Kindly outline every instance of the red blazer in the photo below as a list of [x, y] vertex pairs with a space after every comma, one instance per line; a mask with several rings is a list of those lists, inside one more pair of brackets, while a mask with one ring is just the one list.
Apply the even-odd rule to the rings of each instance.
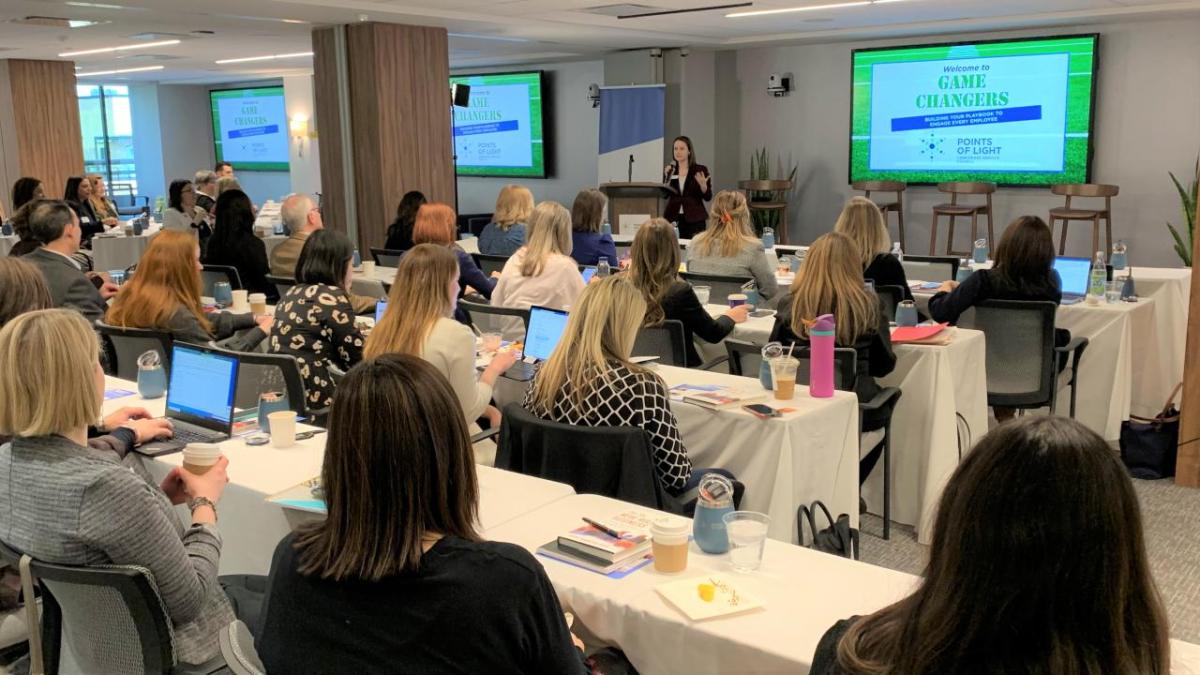
[[[698, 222], [706, 219], [708, 214], [704, 202], [713, 199], [711, 175], [706, 166], [694, 164], [689, 167], [688, 175], [684, 179], [684, 184], [681, 191], [682, 197], [673, 195], [668, 200], [662, 216], [673, 223], [682, 209], [686, 222]], [[702, 191], [694, 175], [698, 173], [703, 173], [710, 178], [706, 191]], [[664, 176], [664, 183], [670, 183], [671, 176]]]

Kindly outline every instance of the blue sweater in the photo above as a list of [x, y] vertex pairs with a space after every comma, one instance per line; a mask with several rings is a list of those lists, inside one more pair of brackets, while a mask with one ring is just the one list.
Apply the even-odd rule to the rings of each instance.
[[480, 253], [487, 255], [512, 256], [525, 242], [525, 225], [521, 223], [514, 224], [506, 231], [502, 230], [496, 223], [489, 223], [480, 233], [478, 245]]
[[571, 255], [580, 265], [596, 265], [602, 257], [606, 258], [611, 266], [615, 269], [618, 263], [614, 241], [609, 234], [600, 233], [572, 231], [573, 247]]

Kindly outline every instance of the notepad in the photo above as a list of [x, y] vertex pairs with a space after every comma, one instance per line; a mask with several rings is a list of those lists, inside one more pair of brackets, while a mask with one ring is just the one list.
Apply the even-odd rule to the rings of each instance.
[[935, 344], [940, 345], [949, 344], [952, 338], [952, 333], [946, 330], [948, 323], [931, 323], [908, 327], [897, 327], [891, 330], [891, 342], [901, 344]]

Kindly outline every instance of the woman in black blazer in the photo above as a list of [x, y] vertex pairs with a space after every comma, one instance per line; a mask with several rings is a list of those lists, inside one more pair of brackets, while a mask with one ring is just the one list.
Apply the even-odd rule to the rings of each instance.
[[209, 240], [204, 258], [204, 264], [231, 266], [237, 269], [243, 288], [252, 293], [264, 293], [270, 302], [279, 298], [274, 284], [269, 283], [266, 278], [270, 268], [265, 245], [253, 232], [255, 214], [249, 197], [241, 190], [231, 189], [221, 193], [216, 202], [214, 232]]
[[864, 269], [864, 279], [872, 281], [875, 287], [886, 286], [897, 286], [903, 289], [903, 300], [914, 300], [900, 260], [890, 253], [891, 242], [886, 223], [881, 212], [875, 203], [863, 196], [855, 196], [846, 203], [834, 226], [834, 231], [847, 235], [856, 244]]
[[694, 151], [690, 137], [680, 136], [673, 141], [673, 162], [664, 168], [664, 182], [677, 190], [678, 195], [673, 195], [668, 199], [663, 217], [679, 226], [679, 238], [690, 239], [705, 229], [708, 214], [704, 202], [713, 199], [710, 174], [707, 167], [695, 163]]
[[92, 189], [91, 182], [80, 175], [68, 178], [64, 192], [64, 200], [78, 216], [82, 233], [82, 242], [89, 243], [94, 235], [105, 231], [105, 227], [96, 214], [91, 204]]

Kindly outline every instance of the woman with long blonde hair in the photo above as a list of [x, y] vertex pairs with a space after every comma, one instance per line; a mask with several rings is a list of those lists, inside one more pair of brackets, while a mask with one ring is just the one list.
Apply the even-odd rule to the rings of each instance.
[[896, 286], [903, 290], [904, 299], [913, 299], [903, 267], [899, 259], [891, 254], [891, 240], [883, 214], [875, 203], [863, 196], [854, 196], [846, 203], [835, 224], [833, 231], [846, 235], [853, 241], [858, 251], [865, 279], [872, 281], [875, 286]]
[[368, 338], [364, 348], [364, 358], [371, 359], [387, 353], [409, 354], [426, 360], [448, 379], [460, 404], [466, 423], [473, 425], [480, 416], [487, 416], [491, 424], [499, 425], [500, 412], [489, 404], [497, 378], [516, 362], [516, 351], [499, 351], [477, 380], [475, 364], [475, 337], [470, 328], [453, 319], [458, 293], [459, 266], [455, 255], [446, 247], [428, 243], [414, 246], [401, 259], [389, 296], [387, 310]]
[[481, 253], [489, 255], [511, 256], [525, 243], [526, 225], [534, 210], [534, 197], [530, 190], [521, 185], [511, 184], [503, 187], [498, 196], [492, 220], [480, 233], [478, 245]]
[[677, 320], [683, 323], [688, 367], [698, 367], [702, 362], [694, 344], [693, 334], [710, 343], [718, 343], [733, 331], [735, 324], [746, 321], [750, 307], [746, 305], [729, 308], [715, 321], [698, 299], [691, 286], [680, 278], [678, 271], [680, 260], [679, 246], [671, 224], [663, 218], [655, 218], [642, 225], [635, 235], [630, 252], [629, 279], [642, 293], [647, 306], [645, 325], [657, 325], [666, 320]]
[[96, 215], [107, 228], [117, 225], [119, 220], [119, 214], [114, 203], [108, 196], [105, 180], [100, 173], [87, 174], [86, 179], [92, 184], [92, 193], [90, 199], [91, 204]]
[[162, 231], [153, 238], [140, 259], [135, 276], [123, 286], [107, 311], [105, 322], [114, 326], [168, 331], [176, 340], [201, 344], [220, 339], [227, 348], [239, 351], [250, 350], [264, 339], [270, 331], [273, 321], [270, 315], [235, 314], [227, 312], [204, 313], [201, 304], [201, 269], [199, 243], [188, 232]]
[[[574, 303], [584, 285], [577, 263], [570, 255], [572, 251], [571, 222], [570, 213], [558, 202], [547, 201], [538, 205], [530, 218], [527, 233], [527, 243], [506, 262], [492, 295], [492, 304], [505, 307], [527, 308], [534, 305], [563, 309]], [[505, 335], [510, 339], [518, 339], [518, 334]]]
[[751, 277], [756, 283], [759, 295], [766, 300], [777, 295], [778, 289], [774, 267], [767, 257], [762, 242], [754, 236], [750, 223], [750, 215], [745, 196], [741, 191], [721, 191], [715, 197], [708, 219], [707, 229], [695, 237], [687, 248], [686, 261], [688, 271], [692, 273], [724, 276]]

